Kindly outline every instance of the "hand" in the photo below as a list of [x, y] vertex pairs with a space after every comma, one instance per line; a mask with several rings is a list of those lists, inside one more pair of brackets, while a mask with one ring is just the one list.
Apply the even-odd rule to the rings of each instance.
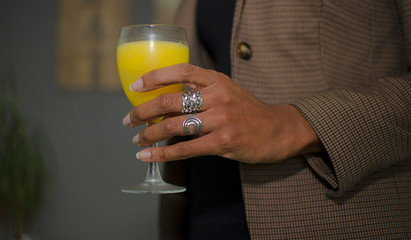
[[[322, 146], [313, 129], [297, 109], [290, 105], [270, 105], [261, 101], [250, 92], [233, 81], [224, 74], [187, 64], [180, 64], [152, 71], [142, 76], [130, 86], [137, 91], [144, 92], [174, 83], [183, 83], [192, 88], [201, 92], [203, 101], [201, 112], [195, 115], [203, 122], [203, 128], [198, 138], [173, 145], [142, 150], [136, 155], [140, 160], [148, 162], [160, 162], [184, 159], [204, 155], [216, 155], [247, 163], [260, 163], [277, 162], [303, 153], [322, 151]], [[141, 146], [147, 146], [159, 141], [165, 140], [175, 136], [184, 136], [182, 124], [186, 117], [181, 114], [182, 104], [182, 93], [171, 93], [162, 95], [151, 101], [142, 104], [134, 108], [123, 120], [124, 125], [137, 126], [162, 116], [166, 116], [162, 122], [148, 126], [133, 138], [133, 142]]]

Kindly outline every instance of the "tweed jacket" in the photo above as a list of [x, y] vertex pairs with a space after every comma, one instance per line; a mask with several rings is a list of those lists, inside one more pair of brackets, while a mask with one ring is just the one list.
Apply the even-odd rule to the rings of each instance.
[[[251, 239], [411, 239], [411, 4], [411, 0], [365, 0], [359, 1], [337, 0], [237, 0], [232, 31], [231, 51], [232, 79], [266, 102], [272, 104], [291, 104], [299, 109], [312, 126], [326, 149], [325, 153], [299, 156], [274, 164], [239, 164], [248, 226]], [[182, 194], [161, 196], [160, 225], [162, 239], [180, 239], [187, 220], [185, 213], [186, 196]], [[198, 39], [195, 27], [195, 0], [183, 0], [177, 19], [177, 24], [188, 29], [190, 45], [190, 62], [204, 67], [212, 67], [212, 61]], [[169, 181], [185, 185], [185, 160], [166, 164], [165, 175]], [[252, 51], [251, 59], [244, 59], [239, 56], [237, 47], [242, 42], [248, 44]]]

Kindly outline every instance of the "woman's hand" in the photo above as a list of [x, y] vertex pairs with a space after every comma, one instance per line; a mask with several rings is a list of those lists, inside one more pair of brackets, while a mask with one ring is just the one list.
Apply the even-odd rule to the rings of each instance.
[[[321, 151], [322, 146], [313, 129], [297, 109], [289, 105], [269, 105], [259, 100], [250, 92], [233, 81], [227, 76], [212, 70], [208, 70], [188, 64], [180, 64], [152, 71], [144, 75], [130, 86], [136, 91], [143, 92], [171, 84], [182, 83], [201, 92], [203, 103], [200, 112], [195, 114], [204, 124], [198, 138], [168, 146], [149, 148], [137, 153], [137, 159], [148, 162], [160, 162], [184, 159], [204, 155], [216, 155], [247, 163], [260, 163], [277, 162], [300, 154]], [[182, 106], [182, 93], [171, 93], [162, 95], [151, 101], [142, 104], [134, 108], [123, 120], [124, 125], [135, 126], [143, 124], [158, 117], [165, 116], [162, 122], [148, 126], [133, 138], [133, 142], [141, 146], [147, 146], [159, 141], [165, 140], [175, 136], [184, 136], [183, 125], [186, 116], [181, 114]]]

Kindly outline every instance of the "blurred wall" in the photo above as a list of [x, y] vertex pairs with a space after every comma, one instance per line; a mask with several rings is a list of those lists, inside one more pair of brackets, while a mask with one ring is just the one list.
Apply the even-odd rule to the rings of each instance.
[[[124, 128], [121, 123], [122, 118], [131, 108], [122, 91], [65, 91], [58, 88], [56, 76], [56, 37], [58, 0], [31, 1], [27, 0], [1, 0], [0, 5], [0, 71], [2, 75], [10, 65], [15, 69], [18, 86], [21, 109], [27, 120], [42, 126], [46, 137], [46, 154], [49, 158], [51, 174], [47, 193], [33, 225], [26, 231], [32, 239], [52, 240], [135, 239], [157, 239], [157, 215], [158, 195], [133, 195], [122, 193], [120, 187], [142, 181], [146, 172], [146, 165], [136, 160], [134, 155], [140, 149], [130, 141], [139, 129]], [[130, 24], [147, 23], [152, 20], [152, 0], [131, 0], [131, 19]], [[8, 234], [3, 231], [0, 235], [0, 239], [7, 239]]]

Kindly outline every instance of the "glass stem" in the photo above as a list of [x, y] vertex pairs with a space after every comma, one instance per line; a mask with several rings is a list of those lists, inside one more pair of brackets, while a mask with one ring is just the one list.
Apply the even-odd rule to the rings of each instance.
[[[157, 183], [164, 182], [161, 176], [159, 168], [159, 163], [157, 162], [150, 162], [148, 168], [146, 176], [145, 182], [153, 183]], [[158, 147], [158, 143], [156, 143], [150, 146], [151, 147]]]

